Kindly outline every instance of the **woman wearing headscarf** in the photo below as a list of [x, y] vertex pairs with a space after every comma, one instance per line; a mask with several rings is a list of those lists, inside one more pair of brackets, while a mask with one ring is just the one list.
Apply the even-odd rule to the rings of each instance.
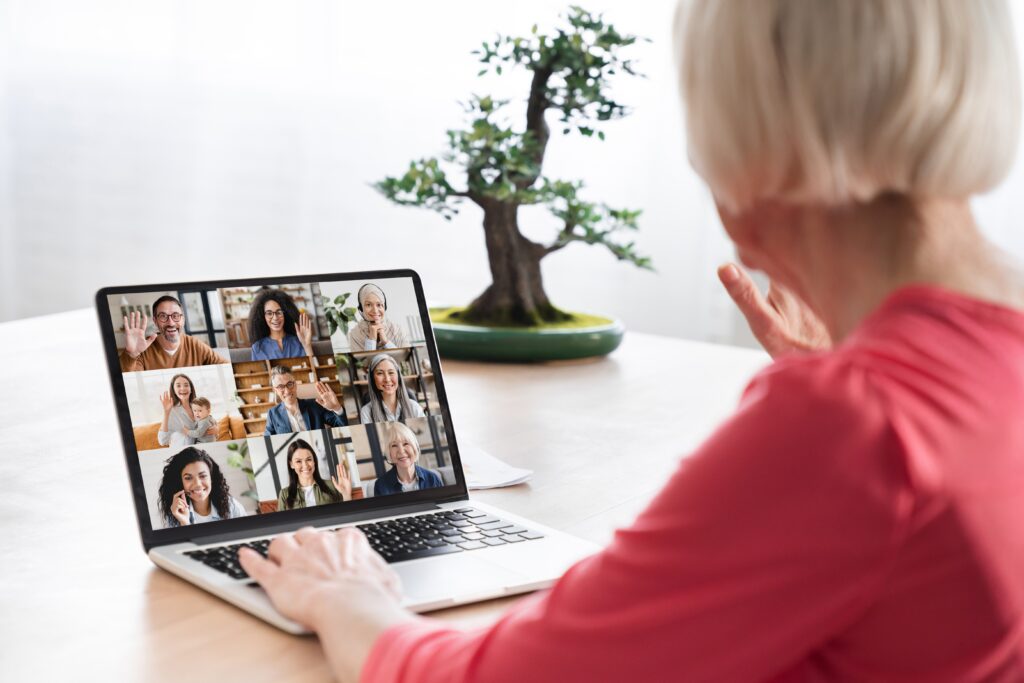
[[358, 309], [362, 318], [347, 332], [351, 351], [370, 351], [380, 349], [390, 349], [409, 346], [406, 337], [400, 328], [386, 317], [387, 301], [384, 291], [374, 283], [366, 283], [357, 292]]

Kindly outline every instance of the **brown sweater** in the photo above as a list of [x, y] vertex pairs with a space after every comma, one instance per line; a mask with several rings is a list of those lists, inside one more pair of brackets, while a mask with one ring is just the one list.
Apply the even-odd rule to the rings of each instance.
[[123, 372], [127, 372], [188, 367], [217, 364], [230, 362], [216, 353], [205, 343], [197, 340], [187, 335], [181, 334], [182, 339], [178, 349], [175, 354], [169, 354], [164, 351], [158, 341], [154, 341], [140, 356], [134, 359], [129, 356], [123, 349], [120, 354], [120, 365]]

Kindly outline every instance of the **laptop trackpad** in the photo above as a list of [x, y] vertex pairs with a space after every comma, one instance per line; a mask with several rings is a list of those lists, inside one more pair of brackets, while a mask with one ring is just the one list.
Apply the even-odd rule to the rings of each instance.
[[402, 581], [403, 593], [407, 601], [416, 603], [447, 599], [459, 600], [460, 596], [492, 593], [499, 596], [505, 587], [523, 584], [527, 578], [524, 574], [482, 560], [470, 554], [396, 564], [393, 568], [399, 575]]

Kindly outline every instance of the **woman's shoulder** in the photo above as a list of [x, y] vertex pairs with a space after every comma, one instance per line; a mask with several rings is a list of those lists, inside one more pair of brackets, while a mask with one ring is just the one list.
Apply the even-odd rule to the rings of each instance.
[[233, 496], [229, 496], [230, 504], [230, 514], [231, 518], [246, 516], [247, 512], [238, 499]]

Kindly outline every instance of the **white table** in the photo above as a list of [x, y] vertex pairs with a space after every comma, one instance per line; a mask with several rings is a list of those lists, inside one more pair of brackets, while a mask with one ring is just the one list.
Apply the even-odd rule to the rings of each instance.
[[[329, 675], [317, 639], [291, 637], [154, 567], [145, 556], [139, 540], [95, 314], [90, 309], [0, 324], [0, 349], [5, 360], [0, 405], [0, 476], [5, 492], [0, 501], [3, 542], [0, 548], [0, 673], [4, 680], [144, 680], [149, 681], [218, 680], [275, 681], [323, 680]], [[629, 523], [685, 455], [731, 412], [746, 381], [769, 361], [764, 353], [628, 332], [623, 346], [606, 359], [530, 366], [448, 362], [442, 364], [456, 432], [511, 464], [536, 470], [529, 484], [473, 494], [485, 501], [603, 544], [615, 528]], [[439, 612], [437, 617], [467, 625], [490, 622], [513, 598]]]

